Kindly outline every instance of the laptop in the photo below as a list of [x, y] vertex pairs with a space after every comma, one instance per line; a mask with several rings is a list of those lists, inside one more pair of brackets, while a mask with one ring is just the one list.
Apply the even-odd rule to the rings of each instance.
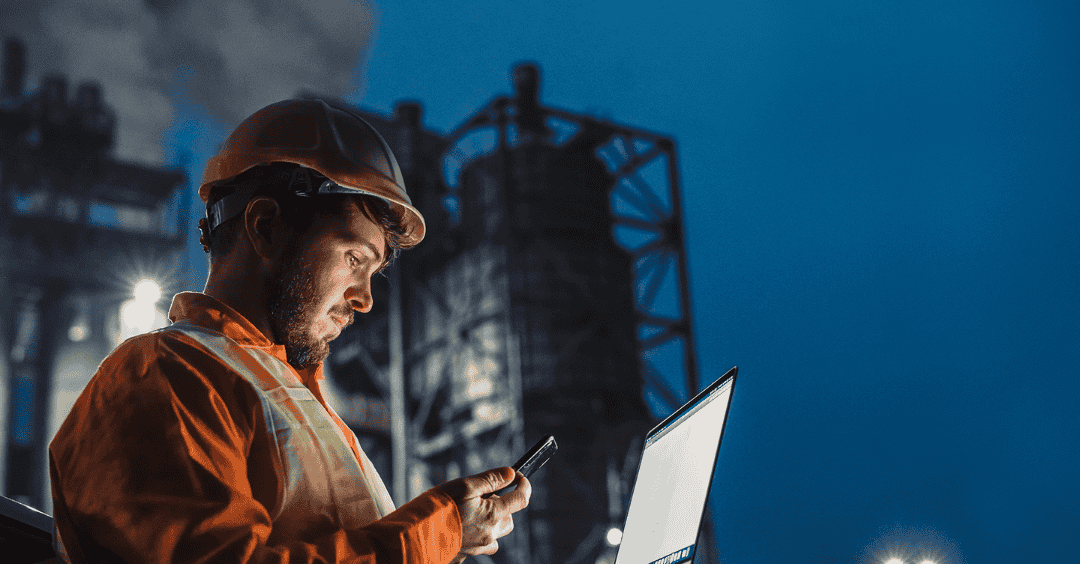
[[734, 367], [657, 425], [647, 434], [615, 564], [669, 564], [692, 563], [724, 429], [737, 369]]

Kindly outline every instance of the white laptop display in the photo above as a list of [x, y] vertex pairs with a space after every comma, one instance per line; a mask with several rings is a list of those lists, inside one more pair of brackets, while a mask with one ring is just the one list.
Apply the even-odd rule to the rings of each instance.
[[614, 564], [676, 564], [692, 562], [715, 467], [737, 370], [735, 366], [656, 426], [647, 434], [625, 524], [623, 537]]

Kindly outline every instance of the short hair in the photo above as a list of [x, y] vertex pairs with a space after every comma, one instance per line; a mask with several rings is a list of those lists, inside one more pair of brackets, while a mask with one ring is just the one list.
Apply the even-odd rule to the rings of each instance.
[[[207, 203], [208, 208], [224, 198], [239, 191], [247, 191], [252, 197], [265, 196], [276, 200], [280, 207], [283, 221], [301, 237], [307, 233], [319, 217], [334, 216], [344, 214], [346, 201], [354, 201], [364, 216], [378, 225], [383, 233], [388, 249], [386, 258], [379, 270], [384, 268], [404, 249], [409, 248], [402, 244], [406, 233], [404, 228], [402, 212], [395, 210], [385, 199], [365, 194], [324, 194], [313, 196], [298, 195], [292, 188], [294, 172], [302, 166], [291, 163], [274, 163], [250, 169], [223, 183], [213, 186], [209, 193]], [[241, 232], [243, 213], [223, 222], [211, 231], [205, 219], [200, 222], [201, 240], [205, 251], [209, 253], [211, 263], [232, 251]], [[322, 175], [309, 168], [310, 173], [320, 180]]]

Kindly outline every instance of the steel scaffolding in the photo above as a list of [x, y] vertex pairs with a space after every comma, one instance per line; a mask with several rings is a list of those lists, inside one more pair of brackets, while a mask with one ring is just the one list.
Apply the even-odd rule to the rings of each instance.
[[375, 458], [400, 503], [445, 480], [513, 462], [534, 440], [553, 433], [561, 446], [559, 454], [533, 478], [534, 494], [527, 514], [516, 518], [516, 533], [500, 541], [500, 553], [480, 561], [588, 564], [610, 561], [615, 554], [605, 541], [607, 529], [622, 524], [645, 430], [697, 391], [675, 143], [664, 135], [540, 105], [538, 68], [527, 64], [514, 68], [514, 95], [497, 97], [444, 137], [423, 128], [417, 103], [402, 104], [391, 118], [364, 112], [397, 153], [412, 197], [428, 222], [428, 238], [416, 249], [404, 253], [375, 297], [388, 305], [366, 316], [332, 353], [331, 371], [351, 393], [349, 405], [384, 405], [382, 409], [355, 409], [356, 414], [404, 414], [379, 421], [354, 416], [353, 427], [367, 429], [365, 446], [385, 452]]
[[21, 42], [10, 38], [5, 43], [2, 85], [0, 92], [0, 281], [7, 289], [0, 299], [0, 329], [3, 333], [3, 370], [6, 392], [3, 449], [3, 494], [46, 511], [52, 506], [48, 491], [46, 454], [54, 401], [54, 380], [62, 354], [75, 351], [100, 360], [113, 348], [120, 302], [130, 297], [131, 285], [142, 276], [153, 276], [169, 289], [162, 275], [179, 274], [187, 211], [182, 204], [186, 178], [180, 172], [118, 162], [111, 158], [115, 119], [96, 82], [83, 82], [69, 99], [66, 77], [47, 74], [36, 93], [24, 94], [24, 51]]

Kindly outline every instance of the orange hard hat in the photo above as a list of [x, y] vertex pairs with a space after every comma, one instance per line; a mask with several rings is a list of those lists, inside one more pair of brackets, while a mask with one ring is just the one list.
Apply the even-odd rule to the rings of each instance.
[[[332, 193], [351, 193], [372, 195], [384, 200], [401, 214], [404, 234], [400, 241], [405, 248], [420, 243], [425, 234], [424, 218], [413, 205], [406, 191], [402, 174], [390, 147], [373, 127], [353, 112], [317, 99], [293, 99], [278, 102], [262, 108], [243, 121], [226, 140], [218, 154], [209, 159], [199, 192], [201, 199], [206, 203], [212, 186], [225, 182], [254, 167], [279, 162], [292, 163], [314, 170], [328, 179], [311, 194]], [[247, 201], [230, 203], [215, 210], [217, 217], [209, 210], [211, 228], [243, 211]]]

